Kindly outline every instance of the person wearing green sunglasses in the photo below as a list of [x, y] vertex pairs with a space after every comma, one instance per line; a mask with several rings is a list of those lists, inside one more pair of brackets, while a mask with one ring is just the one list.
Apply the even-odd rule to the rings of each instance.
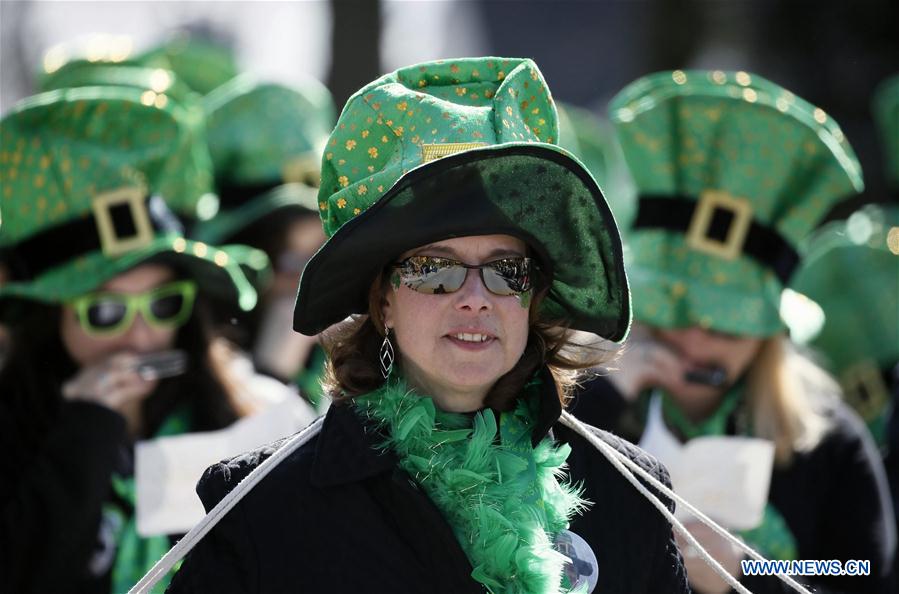
[[[125, 272], [104, 283], [100, 290], [83, 295], [62, 306], [60, 314], [60, 338], [65, 349], [81, 369], [62, 386], [62, 395], [68, 399], [100, 402], [124, 415], [132, 434], [139, 435], [143, 432], [142, 403], [159, 385], [159, 378], [149, 369], [141, 370], [141, 355], [169, 351], [176, 347], [178, 331], [192, 316], [197, 284], [188, 280], [174, 281], [172, 268], [155, 264], [145, 264]], [[172, 353], [173, 364], [177, 365], [178, 353]]]
[[148, 325], [155, 328], [176, 328], [182, 325], [191, 314], [197, 289], [196, 282], [184, 280], [167, 283], [144, 292], [133, 294], [101, 291], [87, 294], [71, 301], [70, 305], [75, 312], [82, 329], [89, 335], [100, 337], [111, 337], [127, 332], [135, 320], [135, 315], [139, 312]]
[[[146, 102], [148, 90], [114, 86], [61, 89], [27, 99], [9, 111], [0, 124], [0, 176], [3, 191], [0, 230], [0, 321], [11, 328], [11, 348], [0, 372], [0, 476], [0, 592], [126, 592], [172, 543], [166, 527], [149, 532], [138, 526], [139, 510], [149, 503], [138, 488], [140, 441], [221, 430], [244, 417], [275, 404], [296, 403], [297, 427], [314, 419], [314, 412], [283, 384], [256, 375], [251, 365], [214, 331], [208, 305], [215, 300], [248, 311], [258, 298], [247, 276], [265, 269], [265, 255], [245, 246], [220, 247], [187, 239], [166, 200], [179, 201], [187, 209], [209, 190], [208, 155], [197, 141], [198, 120], [171, 101]], [[175, 494], [171, 477], [190, 472], [183, 459], [168, 460], [157, 484]], [[193, 497], [192, 485], [180, 495]]]

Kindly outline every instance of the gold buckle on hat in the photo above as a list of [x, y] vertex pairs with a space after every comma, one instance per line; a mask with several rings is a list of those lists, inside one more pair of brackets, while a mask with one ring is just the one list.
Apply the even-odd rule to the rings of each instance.
[[873, 361], [868, 360], [854, 364], [841, 374], [841, 382], [844, 388], [846, 400], [867, 423], [874, 420], [887, 404], [890, 395], [879, 368]]
[[[752, 209], [748, 200], [735, 197], [727, 192], [719, 190], [706, 190], [700, 194], [700, 198], [695, 208], [686, 236], [686, 243], [691, 248], [724, 259], [733, 260], [741, 253], [752, 218]], [[709, 237], [708, 232], [715, 209], [720, 209], [730, 211], [733, 217], [724, 242]]]
[[[92, 206], [103, 253], [108, 256], [113, 257], [144, 246], [152, 242], [154, 234], [145, 202], [145, 191], [138, 187], [123, 187], [95, 196], [92, 201]], [[120, 237], [117, 233], [112, 219], [111, 208], [122, 205], [128, 205], [135, 232], [132, 236]]]
[[440, 158], [464, 151], [485, 147], [488, 143], [480, 142], [472, 142], [468, 143], [451, 143], [421, 144], [422, 156], [422, 162], [425, 163], [436, 160]]

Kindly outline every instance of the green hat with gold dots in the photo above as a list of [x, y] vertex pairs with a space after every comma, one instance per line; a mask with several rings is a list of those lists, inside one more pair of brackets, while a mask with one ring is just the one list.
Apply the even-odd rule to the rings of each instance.
[[317, 188], [319, 183], [322, 148], [334, 124], [334, 106], [330, 93], [322, 84], [311, 78], [296, 86], [258, 82], [246, 75], [234, 79], [203, 98], [207, 117], [207, 136], [215, 174], [215, 183], [220, 201], [220, 212], [208, 221], [201, 222], [193, 230], [194, 236], [205, 241], [220, 242], [266, 216], [276, 216], [285, 209], [318, 212]]
[[371, 82], [349, 99], [325, 148], [318, 204], [328, 241], [306, 266], [301, 279], [294, 320], [295, 330], [312, 335], [352, 314], [367, 312], [369, 288], [379, 273], [406, 250], [449, 238], [489, 234], [508, 234], [522, 239], [532, 250], [550, 287], [543, 314], [569, 321], [573, 327], [616, 341], [625, 338], [630, 320], [630, 303], [617, 226], [599, 187], [585, 167], [567, 151], [559, 147], [556, 109], [539, 69], [530, 59], [485, 58], [436, 61], [403, 68]]
[[185, 239], [178, 221], [166, 204], [167, 199], [189, 200], [208, 191], [208, 176], [197, 176], [191, 126], [172, 102], [161, 107], [141, 101], [142, 90], [123, 87], [88, 87], [49, 92], [32, 97], [17, 105], [0, 123], [0, 182], [2, 186], [0, 240], [3, 261], [10, 273], [10, 280], [0, 288], [0, 308], [5, 319], [13, 316], [14, 307], [20, 300], [60, 303], [94, 290], [113, 277], [146, 261], [162, 261], [186, 270], [208, 293], [235, 301], [244, 311], [253, 308], [258, 297], [240, 266], [267, 267], [265, 254], [242, 246], [219, 248]]
[[175, 73], [165, 69], [144, 67], [131, 62], [115, 62], [104, 60], [75, 59], [61, 65], [42, 79], [41, 86], [43, 91], [71, 88], [102, 86], [118, 86], [141, 90], [140, 101], [145, 104], [175, 111], [192, 138], [191, 171], [185, 171], [185, 175], [194, 175], [204, 178], [196, 183], [211, 189], [200, 196], [193, 193], [174, 196], [168, 199], [168, 205], [186, 224], [210, 216], [209, 212], [215, 212], [219, 198], [212, 192], [210, 179], [212, 167], [205, 136], [205, 119], [199, 95], [180, 81]]
[[881, 83], [875, 91], [873, 101], [873, 113], [880, 132], [885, 161], [884, 165], [889, 186], [894, 192], [899, 192], [899, 75], [894, 75]]
[[648, 324], [668, 328], [699, 326], [736, 335], [766, 337], [785, 329], [779, 314], [780, 296], [799, 260], [798, 245], [836, 203], [863, 190], [861, 168], [839, 126], [824, 112], [769, 81], [746, 72], [678, 71], [649, 75], [630, 84], [613, 99], [609, 110], [638, 193], [638, 212], [627, 236], [632, 255], [628, 270], [634, 293], [635, 318]]
[[794, 288], [816, 302], [824, 311], [824, 323], [819, 334], [808, 343], [824, 356], [824, 362], [842, 384], [847, 399], [869, 424], [876, 435], [883, 436], [883, 422], [891, 401], [884, 378], [899, 361], [899, 222], [899, 206], [868, 205], [853, 213], [846, 221], [836, 221], [821, 228], [807, 242], [804, 261], [795, 274]]

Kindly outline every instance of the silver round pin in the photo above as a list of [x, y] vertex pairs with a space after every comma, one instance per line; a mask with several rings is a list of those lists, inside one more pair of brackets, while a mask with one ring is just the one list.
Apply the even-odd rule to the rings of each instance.
[[567, 557], [569, 561], [563, 566], [563, 576], [569, 587], [571, 592], [584, 593], [590, 594], [595, 588], [598, 582], [598, 565], [596, 557], [590, 545], [580, 536], [569, 530], [562, 530], [556, 536], [553, 543], [554, 549]]

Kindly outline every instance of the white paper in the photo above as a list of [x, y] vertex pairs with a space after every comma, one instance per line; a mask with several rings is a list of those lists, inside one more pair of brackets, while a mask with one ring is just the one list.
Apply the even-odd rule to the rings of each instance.
[[[669, 470], [674, 490], [701, 511], [726, 528], [738, 530], [751, 529], [761, 524], [768, 497], [773, 466], [774, 446], [772, 442], [757, 438], [725, 436], [706, 436], [694, 438], [683, 444], [668, 430], [662, 417], [660, 396], [656, 395], [652, 397], [646, 429], [639, 445], [662, 462]], [[695, 518], [679, 505], [675, 515], [682, 521]]]
[[137, 531], [142, 536], [185, 533], [205, 515], [205, 511], [195, 491], [196, 484], [207, 467], [220, 461], [294, 433], [308, 424], [311, 420], [308, 407], [302, 399], [294, 395], [254, 415], [242, 419], [222, 430], [159, 438], [137, 443], [135, 450], [135, 466]]

